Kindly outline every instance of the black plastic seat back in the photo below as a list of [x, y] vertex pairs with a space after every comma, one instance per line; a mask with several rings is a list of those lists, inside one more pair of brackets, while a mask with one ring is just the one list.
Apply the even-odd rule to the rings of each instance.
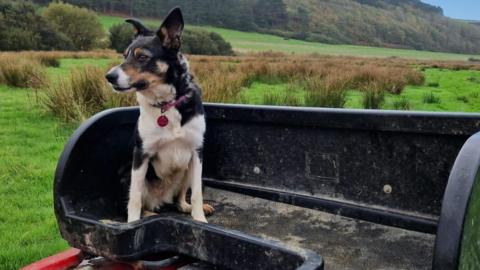
[[139, 113], [137, 108], [125, 109], [120, 118], [118, 114], [107, 114], [96, 116], [97, 119], [90, 120], [92, 124], [88, 126], [83, 126], [84, 131], [80, 130], [75, 133], [82, 136], [77, 139], [72, 138], [71, 142], [75, 141], [75, 145], [66, 145], [66, 150], [71, 147], [68, 157], [60, 157], [69, 161], [62, 169], [62, 178], [69, 180], [56, 183], [55, 190], [55, 195], [60, 195], [67, 199], [69, 209], [79, 215], [91, 217], [95, 219], [126, 219], [126, 207], [128, 200], [127, 193], [130, 180], [128, 178], [132, 156], [132, 139]]

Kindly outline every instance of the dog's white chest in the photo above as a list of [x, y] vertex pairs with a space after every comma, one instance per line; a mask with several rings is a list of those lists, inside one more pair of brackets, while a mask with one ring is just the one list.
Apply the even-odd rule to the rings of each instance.
[[[181, 124], [181, 116], [177, 109], [173, 108], [162, 114], [160, 110], [156, 112], [142, 113], [139, 119], [139, 124], [138, 128], [143, 144], [144, 151], [151, 153], [157, 153], [170, 147], [183, 148], [186, 150], [192, 151], [202, 146], [203, 142], [203, 137], [205, 130], [205, 120], [203, 115], [196, 116], [183, 126]], [[158, 118], [162, 116], [166, 117], [168, 120], [168, 124], [162, 127], [157, 122]]]
[[[163, 145], [178, 139], [182, 139], [185, 135], [182, 127], [181, 126], [181, 116], [176, 109], [172, 109], [162, 114], [159, 109], [158, 112], [153, 114], [151, 113], [147, 115], [141, 114], [139, 121], [139, 132], [142, 139], [143, 143], [144, 150], [151, 152], [158, 152]], [[160, 126], [158, 123], [158, 119], [161, 117], [166, 118], [169, 123], [164, 126]]]

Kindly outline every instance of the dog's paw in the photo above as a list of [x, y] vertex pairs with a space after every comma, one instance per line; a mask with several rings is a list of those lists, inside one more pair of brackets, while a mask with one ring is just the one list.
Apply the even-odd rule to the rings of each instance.
[[128, 223], [134, 222], [139, 220], [141, 218], [128, 218], [127, 220], [127, 224]]
[[177, 203], [177, 208], [180, 212], [185, 213], [190, 213], [192, 212], [192, 208], [191, 204], [185, 203], [179, 203], [178, 205]]
[[205, 214], [205, 215], [209, 216], [213, 214], [215, 210], [211, 205], [207, 204], [203, 204], [203, 210]]
[[205, 217], [204, 215], [199, 215], [201, 216], [193, 216], [193, 219], [200, 222], [207, 223], [208, 223], [208, 222]]
[[144, 218], [152, 216], [154, 216], [158, 215], [157, 213], [150, 211], [144, 210], [143, 212], [143, 216]]

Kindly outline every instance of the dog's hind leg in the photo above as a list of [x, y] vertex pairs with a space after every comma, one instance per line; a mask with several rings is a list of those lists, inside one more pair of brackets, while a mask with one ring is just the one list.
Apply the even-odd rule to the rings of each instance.
[[177, 204], [177, 208], [180, 212], [187, 213], [191, 213], [192, 211], [192, 205], [187, 202], [186, 199], [186, 195], [190, 186], [190, 180], [186, 177], [189, 177], [189, 173], [186, 173], [182, 182], [182, 184], [179, 195], [178, 196], [176, 206]]
[[[187, 179], [186, 186], [182, 188], [182, 189], [179, 194], [177, 201], [177, 208], [180, 212], [185, 213], [189, 213], [189, 215], [192, 211], [192, 205], [187, 202], [186, 200], [186, 196], [187, 192], [190, 187], [189, 185], [190, 183]], [[213, 214], [214, 210], [214, 208], [208, 204], [204, 203], [203, 206], [203, 210], [205, 215], [209, 216], [209, 215]]]
[[149, 159], [142, 155], [137, 155], [139, 149], [135, 149], [134, 153], [133, 168], [132, 167], [131, 181], [129, 193], [129, 199], [127, 208], [128, 214], [128, 222], [139, 220], [141, 216], [143, 196], [145, 191], [145, 177], [147, 172]]

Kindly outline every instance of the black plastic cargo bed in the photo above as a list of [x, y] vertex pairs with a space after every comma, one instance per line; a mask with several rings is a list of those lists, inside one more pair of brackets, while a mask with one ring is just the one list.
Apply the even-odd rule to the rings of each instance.
[[132, 260], [166, 256], [166, 252], [186, 255], [206, 262], [196, 268], [263, 269], [322, 269], [324, 260], [326, 269], [431, 269], [456, 269], [460, 266], [478, 265], [478, 240], [480, 233], [477, 224], [480, 217], [478, 174], [480, 163], [480, 135], [473, 134], [480, 129], [480, 114], [456, 114], [269, 107], [209, 104], [207, 108], [207, 130], [204, 153], [204, 171], [205, 197], [217, 210], [207, 225], [194, 222], [187, 216], [167, 211], [131, 224], [124, 224], [132, 149], [130, 143], [138, 113], [136, 108], [111, 110], [97, 115], [82, 126], [71, 139], [60, 160], [56, 175], [55, 194], [56, 212], [62, 234], [72, 246], [113, 259]]

